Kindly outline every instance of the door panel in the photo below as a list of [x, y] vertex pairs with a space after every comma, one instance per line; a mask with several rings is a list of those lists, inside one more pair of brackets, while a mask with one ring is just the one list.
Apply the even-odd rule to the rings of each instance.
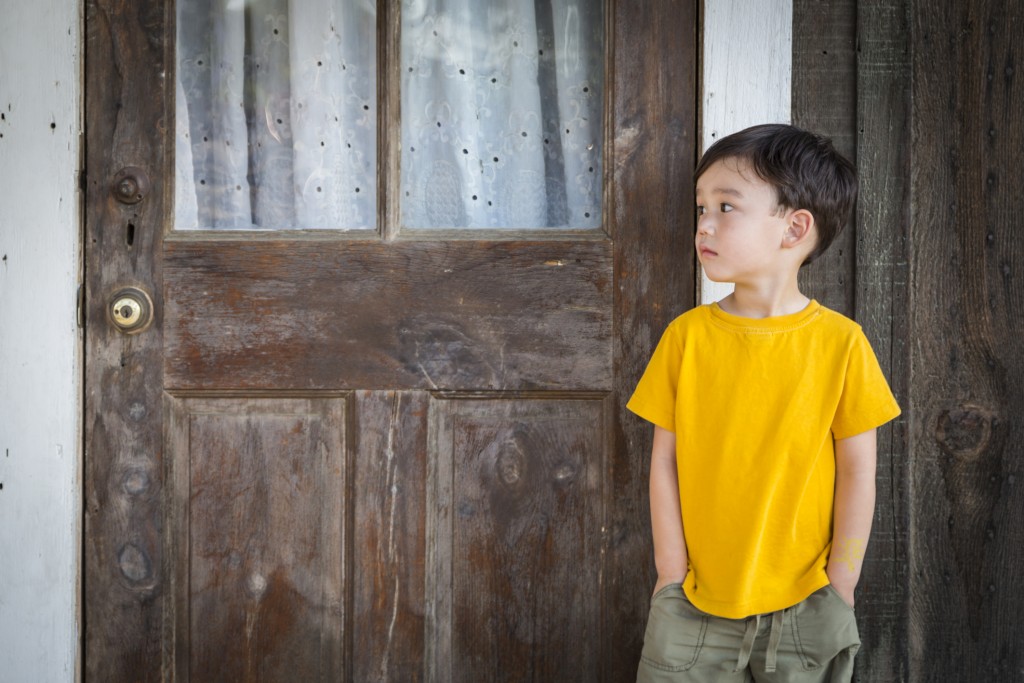
[[[665, 324], [693, 302], [691, 169], [694, 161], [696, 10], [692, 5], [608, 3], [603, 227], [588, 231], [401, 234], [398, 154], [391, 136], [401, 125], [395, 2], [379, 6], [379, 230], [370, 235], [235, 232], [228, 236], [173, 230], [174, 164], [173, 7], [170, 2], [91, 0], [86, 4], [87, 68], [85, 507], [85, 677], [87, 681], [328, 680], [378, 681], [625, 680], [634, 676], [653, 573], [645, 499], [650, 428], [627, 414], [623, 406]], [[119, 333], [111, 319], [112, 296], [127, 284], [146, 290], [153, 301], [154, 321], [141, 333]]]
[[344, 397], [305, 398], [181, 397], [167, 394], [168, 515], [171, 522], [166, 537], [172, 564], [169, 580], [174, 621], [164, 641], [173, 645], [173, 680], [339, 680], [343, 673], [344, 568], [348, 557], [343, 524], [348, 501], [346, 450], [346, 402]]
[[433, 681], [522, 681], [524, 672], [533, 680], [597, 680], [599, 662], [580, 642], [601, 642], [602, 606], [600, 583], [606, 464], [605, 413], [608, 403], [603, 396], [552, 398], [545, 394], [516, 398], [439, 398], [431, 402], [431, 454], [427, 485], [428, 535], [426, 599], [431, 608], [427, 612], [428, 673]]
[[354, 431], [353, 506], [353, 543], [357, 551], [352, 554], [353, 627], [350, 632], [353, 656], [351, 669], [353, 681], [423, 681], [426, 606], [424, 550], [427, 546], [426, 495], [428, 449], [428, 415], [431, 398], [428, 392], [389, 392], [360, 391], [352, 393], [360, 428]]
[[611, 382], [611, 246], [608, 241], [397, 242], [331, 241], [175, 241], [165, 245], [165, 383], [172, 388], [307, 388], [488, 390], [505, 389], [608, 389]]

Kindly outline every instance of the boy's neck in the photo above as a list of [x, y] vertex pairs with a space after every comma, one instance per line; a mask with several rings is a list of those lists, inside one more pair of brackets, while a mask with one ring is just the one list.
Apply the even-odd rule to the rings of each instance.
[[780, 287], [762, 286], [737, 283], [734, 292], [717, 303], [727, 313], [742, 317], [757, 319], [782, 316], [797, 313], [805, 309], [810, 302], [809, 298], [801, 293], [794, 278], [792, 282]]

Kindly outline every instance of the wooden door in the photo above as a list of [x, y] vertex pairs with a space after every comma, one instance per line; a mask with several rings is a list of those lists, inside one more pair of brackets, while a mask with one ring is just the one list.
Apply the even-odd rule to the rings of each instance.
[[[629, 680], [634, 675], [653, 576], [645, 498], [650, 429], [624, 411], [624, 404], [666, 322], [693, 303], [691, 170], [695, 159], [696, 10], [692, 4], [607, 4], [604, 225], [590, 233], [410, 236], [402, 231], [397, 207], [397, 2], [379, 4], [379, 225], [369, 238], [280, 231], [223, 235], [173, 230], [174, 10], [170, 2], [94, 0], [87, 3], [86, 165], [85, 638], [85, 680], [476, 681]], [[114, 325], [114, 301], [124, 287], [137, 287], [152, 298], [153, 323], [128, 335]]]

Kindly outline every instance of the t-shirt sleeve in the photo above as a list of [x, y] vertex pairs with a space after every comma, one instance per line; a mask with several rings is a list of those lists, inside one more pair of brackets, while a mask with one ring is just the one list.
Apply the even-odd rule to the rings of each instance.
[[833, 435], [837, 439], [844, 439], [878, 427], [898, 416], [901, 410], [891, 391], [869, 342], [862, 331], [858, 330], [849, 354], [842, 392], [832, 426]]
[[663, 335], [652, 356], [644, 373], [627, 405], [628, 409], [646, 420], [669, 431], [675, 432], [675, 412], [676, 396], [682, 358], [682, 342], [676, 325], [670, 325]]

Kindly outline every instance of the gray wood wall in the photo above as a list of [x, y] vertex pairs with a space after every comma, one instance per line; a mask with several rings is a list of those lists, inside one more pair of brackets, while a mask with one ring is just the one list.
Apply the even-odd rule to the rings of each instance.
[[1024, 681], [1024, 584], [1020, 580], [1024, 555], [1024, 421], [1024, 356], [1020, 339], [1024, 330], [1024, 240], [1022, 236], [1024, 123], [1020, 57], [1024, 26], [1024, 4], [1017, 0], [796, 0], [794, 6], [793, 123], [829, 134], [858, 165], [862, 193], [854, 222], [828, 255], [802, 275], [806, 289], [825, 304], [854, 317], [863, 325], [904, 409], [903, 416], [879, 432], [878, 511], [857, 607], [864, 646], [858, 661], [857, 681]]

